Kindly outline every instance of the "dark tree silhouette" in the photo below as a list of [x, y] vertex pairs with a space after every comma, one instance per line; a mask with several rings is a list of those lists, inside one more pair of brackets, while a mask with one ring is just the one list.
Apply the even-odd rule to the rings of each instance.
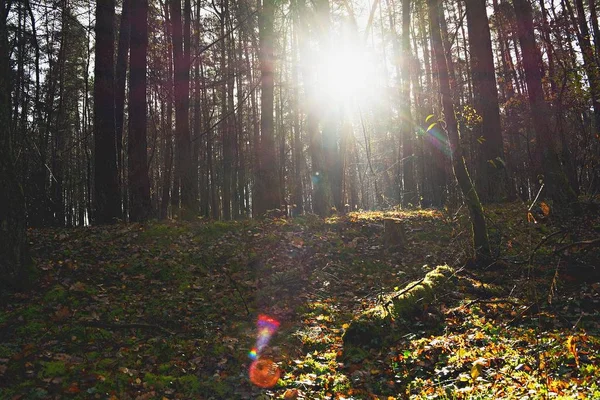
[[119, 192], [116, 149], [115, 118], [114, 89], [114, 32], [115, 4], [114, 0], [99, 0], [96, 4], [96, 24], [95, 28], [96, 38], [94, 79], [94, 132], [95, 154], [94, 161], [95, 193], [95, 206], [94, 223], [99, 224], [112, 223], [121, 216], [120, 196]]
[[151, 215], [150, 192], [150, 183], [148, 175], [147, 150], [147, 131], [146, 92], [147, 86], [146, 69], [146, 63], [148, 43], [148, 0], [134, 0], [131, 9], [131, 32], [129, 110], [128, 161], [129, 205], [129, 217], [131, 221], [145, 221]]

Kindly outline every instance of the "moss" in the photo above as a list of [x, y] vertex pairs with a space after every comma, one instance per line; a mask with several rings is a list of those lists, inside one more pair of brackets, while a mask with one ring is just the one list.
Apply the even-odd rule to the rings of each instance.
[[159, 365], [158, 370], [161, 374], [163, 374], [168, 373], [172, 366], [170, 365], [172, 364], [167, 363]]
[[446, 265], [436, 267], [434, 270], [427, 273], [420, 283], [414, 282], [407, 285], [404, 290], [411, 288], [399, 296], [393, 295], [389, 296], [392, 304], [392, 315], [397, 318], [413, 314], [432, 301], [435, 297], [435, 293], [443, 286], [449, 283], [454, 273], [453, 269]]
[[182, 392], [187, 395], [195, 395], [200, 393], [201, 387], [201, 383], [197, 377], [193, 375], [187, 375], [178, 378], [178, 384]]
[[409, 283], [398, 295], [394, 292], [384, 296], [384, 303], [389, 306], [378, 305], [367, 310], [354, 320], [344, 334], [343, 339], [345, 346], [356, 346], [377, 347], [383, 344], [384, 338], [390, 334], [390, 315], [395, 318], [403, 318], [420, 312], [424, 306], [431, 303], [435, 298], [437, 292], [451, 282], [454, 272], [450, 266], [442, 265], [427, 273], [422, 280]]
[[47, 302], [57, 302], [62, 301], [66, 298], [67, 294], [65, 288], [59, 285], [55, 285], [50, 291], [48, 291], [44, 297], [44, 301]]
[[67, 367], [65, 363], [61, 361], [51, 361], [47, 362], [43, 362], [43, 367], [39, 374], [40, 378], [50, 378], [62, 376], [66, 375], [67, 371]]
[[177, 378], [169, 375], [158, 375], [151, 373], [147, 372], [144, 376], [144, 381], [150, 385], [151, 385], [158, 389], [161, 389], [170, 385], [177, 381]]
[[34, 336], [39, 333], [45, 330], [45, 326], [43, 323], [36, 321], [31, 321], [25, 325], [18, 328], [17, 329], [16, 331], [19, 335], [27, 337], [28, 336]]

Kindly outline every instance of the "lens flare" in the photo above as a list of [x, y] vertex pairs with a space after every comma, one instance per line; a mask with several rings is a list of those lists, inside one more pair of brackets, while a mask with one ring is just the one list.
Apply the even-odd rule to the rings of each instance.
[[277, 382], [280, 376], [280, 371], [276, 364], [270, 359], [259, 358], [261, 353], [267, 345], [270, 339], [279, 327], [280, 323], [275, 319], [266, 315], [261, 314], [258, 318], [257, 323], [257, 331], [258, 329], [256, 344], [249, 352], [250, 359], [254, 360], [250, 366], [249, 373], [251, 382], [257, 386], [264, 388], [269, 388], [274, 386]]
[[249, 355], [251, 359], [256, 360], [260, 355], [260, 354], [267, 345], [269, 341], [275, 332], [278, 328], [280, 324], [277, 320], [273, 318], [266, 315], [261, 314], [258, 318], [257, 324], [258, 332], [256, 346], [250, 351]]
[[249, 353], [249, 355], [250, 359], [255, 360], [256, 360], [258, 356], [257, 354], [257, 350], [256, 348], [252, 348], [252, 349]]
[[271, 388], [276, 384], [280, 377], [280, 370], [276, 364], [272, 360], [268, 359], [260, 359], [255, 361], [251, 364], [249, 373], [251, 382], [257, 386], [264, 388]]

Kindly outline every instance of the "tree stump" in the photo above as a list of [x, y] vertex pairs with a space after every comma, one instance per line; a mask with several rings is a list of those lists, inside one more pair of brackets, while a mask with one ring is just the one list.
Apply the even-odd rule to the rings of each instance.
[[404, 249], [407, 244], [406, 233], [405, 235], [404, 225], [402, 220], [398, 218], [384, 218], [384, 245], [387, 250], [395, 250]]

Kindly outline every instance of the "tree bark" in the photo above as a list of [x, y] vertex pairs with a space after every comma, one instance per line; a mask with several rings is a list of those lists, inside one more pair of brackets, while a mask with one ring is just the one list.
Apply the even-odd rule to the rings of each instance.
[[540, 66], [542, 62], [540, 53], [535, 41], [532, 11], [531, 6], [528, 0], [513, 0], [518, 28], [518, 37], [522, 51], [526, 83], [536, 139], [536, 168], [543, 177], [547, 188], [547, 197], [553, 199], [558, 206], [575, 205], [577, 199], [576, 195], [571, 187], [561, 167], [555, 147], [555, 143], [549, 119], [550, 113], [544, 97], [542, 86], [542, 79]]
[[121, 210], [118, 180], [116, 149], [114, 90], [114, 34], [115, 0], [98, 0], [96, 4], [96, 41], [94, 81], [94, 101], [95, 155], [94, 159], [95, 187], [95, 210], [94, 223], [99, 224], [113, 223], [121, 217]]
[[487, 229], [482, 207], [476, 190], [470, 178], [465, 162], [459, 138], [457, 121], [454, 112], [454, 106], [451, 93], [447, 63], [452, 60], [446, 60], [440, 32], [439, 11], [439, 0], [428, 0], [432, 43], [434, 50], [437, 68], [443, 112], [446, 124], [445, 130], [450, 145], [453, 170], [468, 208], [472, 227], [474, 257], [476, 261], [484, 261], [490, 257], [490, 248]]
[[174, 70], [176, 131], [175, 140], [175, 179], [179, 184], [174, 186], [180, 188], [181, 198], [181, 205], [180, 216], [187, 219], [191, 217], [195, 211], [192, 186], [193, 186], [191, 170], [191, 149], [189, 119], [189, 104], [190, 46], [190, 26], [189, 22], [191, 9], [189, 0], [184, 0], [185, 24], [182, 29], [181, 0], [171, 0], [171, 6]]
[[116, 140], [117, 162], [119, 185], [125, 203], [126, 198], [125, 194], [126, 190], [124, 177], [125, 171], [123, 163], [123, 140], [124, 118], [125, 93], [128, 55], [130, 46], [130, 32], [131, 28], [130, 13], [130, 4], [132, 0], [123, 0], [121, 19], [120, 23], [115, 75], [115, 124]]
[[259, 168], [257, 179], [257, 189], [259, 202], [256, 206], [256, 216], [262, 215], [269, 210], [278, 208], [281, 203], [279, 198], [280, 194], [277, 161], [274, 136], [274, 75], [275, 63], [273, 51], [275, 42], [274, 31], [274, 21], [275, 5], [274, 0], [264, 0], [259, 18], [260, 22], [260, 59], [261, 81], [261, 133], [259, 155], [260, 155]]
[[402, 131], [401, 135], [403, 147], [402, 155], [403, 159], [401, 162], [403, 167], [404, 187], [402, 201], [404, 206], [411, 206], [416, 207], [418, 203], [418, 196], [415, 173], [414, 134], [414, 127], [411, 106], [411, 64], [412, 56], [410, 42], [410, 14], [411, 0], [402, 0], [402, 56], [400, 57], [402, 65], [401, 70], [401, 97], [402, 105], [401, 109], [402, 125]]
[[0, 219], [0, 291], [7, 288], [18, 289], [25, 289], [29, 283], [29, 278], [27, 268], [30, 262], [27, 247], [25, 199], [15, 168], [15, 162], [11, 124], [11, 82], [10, 51], [8, 37], [7, 21], [8, 11], [6, 2], [0, 2], [0, 127], [0, 177], [3, 187], [0, 191]]
[[474, 107], [481, 119], [475, 130], [475, 138], [482, 138], [477, 174], [477, 190], [483, 202], [496, 202], [501, 200], [506, 191], [503, 144], [500, 122], [500, 114], [489, 24], [485, 0], [471, 0], [466, 2], [466, 12], [469, 37], [469, 47], [471, 55], [471, 75], [473, 84], [474, 100]]
[[146, 95], [147, 83], [146, 72], [147, 66], [146, 62], [148, 45], [148, 0], [133, 0], [131, 11], [131, 33], [129, 106], [128, 163], [129, 204], [129, 219], [133, 222], [141, 222], [146, 220], [151, 216], [150, 185], [148, 173], [147, 148], [147, 116]]

